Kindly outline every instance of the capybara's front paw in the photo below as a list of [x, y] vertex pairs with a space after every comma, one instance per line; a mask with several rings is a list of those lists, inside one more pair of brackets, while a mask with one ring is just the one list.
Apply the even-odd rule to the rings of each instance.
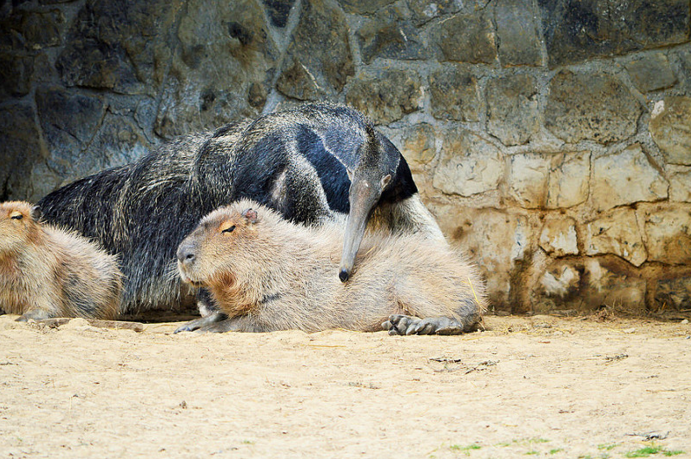
[[15, 320], [18, 322], [26, 322], [30, 320], [38, 321], [48, 319], [54, 317], [46, 311], [41, 309], [36, 309], [28, 311]]
[[456, 319], [445, 317], [438, 317], [421, 319], [411, 316], [395, 314], [390, 316], [388, 321], [384, 322], [382, 325], [384, 329], [388, 330], [390, 335], [410, 335], [414, 334], [423, 335], [431, 334], [448, 335], [459, 334], [463, 333], [463, 326]]

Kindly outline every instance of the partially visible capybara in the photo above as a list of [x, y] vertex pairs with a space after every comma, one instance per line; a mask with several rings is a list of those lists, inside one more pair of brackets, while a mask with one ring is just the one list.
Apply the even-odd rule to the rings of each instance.
[[27, 202], [0, 202], [0, 311], [10, 314], [21, 314], [20, 321], [31, 319], [38, 320], [59, 317], [77, 317], [101, 319], [113, 319], [117, 317], [122, 287], [122, 281], [116, 257], [108, 254], [83, 237], [40, 222], [34, 208]]
[[[393, 334], [451, 334], [471, 331], [478, 326], [486, 306], [484, 283], [474, 266], [446, 244], [435, 243], [420, 235], [367, 234], [358, 253], [355, 271], [348, 283], [341, 283], [332, 272], [339, 263], [344, 231], [340, 225], [327, 223], [319, 227], [308, 227], [286, 221], [273, 211], [252, 201], [243, 200], [229, 206], [218, 209], [202, 219], [199, 225], [180, 245], [177, 252], [179, 272], [182, 280], [197, 287], [207, 287], [223, 314], [216, 314], [214, 324], [209, 318], [199, 319], [200, 329], [210, 331], [250, 331], [255, 332], [296, 329], [312, 332], [333, 328], [367, 331], [387, 329]], [[195, 329], [194, 324], [183, 329]]]

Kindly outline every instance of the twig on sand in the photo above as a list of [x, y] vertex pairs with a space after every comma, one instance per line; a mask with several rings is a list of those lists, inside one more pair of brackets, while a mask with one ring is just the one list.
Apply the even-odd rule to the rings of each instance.
[[669, 430], [664, 434], [660, 432], [650, 431], [652, 432], [636, 433], [628, 433], [624, 435], [630, 436], [634, 436], [643, 437], [645, 442], [646, 441], [659, 440], [663, 440], [667, 438], [670, 432]]
[[[89, 324], [89, 325], [100, 328], [126, 329], [133, 330], [136, 332], [144, 332], [144, 324], [137, 322], [118, 321], [112, 320], [89, 319], [85, 319]], [[52, 328], [56, 328], [66, 324], [73, 320], [72, 318], [52, 318], [38, 321], [36, 322]]]

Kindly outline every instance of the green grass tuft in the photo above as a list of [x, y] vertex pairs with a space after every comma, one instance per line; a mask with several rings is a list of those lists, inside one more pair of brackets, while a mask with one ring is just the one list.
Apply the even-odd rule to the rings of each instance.
[[663, 451], [662, 447], [654, 445], [650, 446], [647, 446], [643, 448], [633, 451], [626, 453], [624, 457], [630, 458], [649, 457], [650, 455], [657, 454]]
[[481, 446], [477, 444], [472, 444], [470, 445], [465, 446], [457, 445], [452, 445], [449, 447], [451, 450], [460, 451], [464, 453], [464, 454], [468, 456], [470, 455], [470, 451], [474, 450], [478, 450], [481, 449]]

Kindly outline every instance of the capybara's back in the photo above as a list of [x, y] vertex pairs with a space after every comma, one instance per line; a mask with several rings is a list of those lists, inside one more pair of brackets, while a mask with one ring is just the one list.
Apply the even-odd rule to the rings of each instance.
[[250, 201], [242, 201], [213, 212], [203, 219], [195, 231], [183, 241], [178, 250], [178, 264], [182, 279], [197, 286], [207, 286], [221, 309], [231, 318], [224, 328], [247, 331], [267, 331], [296, 328], [311, 332], [336, 327], [366, 331], [382, 330], [383, 325], [393, 333], [457, 333], [470, 331], [477, 326], [486, 307], [484, 282], [473, 265], [446, 244], [437, 244], [421, 235], [398, 236], [370, 234], [363, 240], [356, 264], [357, 270], [347, 283], [342, 283], [331, 274], [339, 262], [339, 253], [343, 238], [343, 228], [333, 223], [314, 228], [290, 223], [271, 210]]
[[56, 317], [78, 317], [104, 319], [113, 319], [118, 315], [122, 286], [122, 281], [116, 257], [110, 255], [82, 236], [41, 223], [32, 206], [25, 202], [6, 202], [0, 204], [0, 309], [6, 313], [21, 314], [20, 320], [38, 320]]

